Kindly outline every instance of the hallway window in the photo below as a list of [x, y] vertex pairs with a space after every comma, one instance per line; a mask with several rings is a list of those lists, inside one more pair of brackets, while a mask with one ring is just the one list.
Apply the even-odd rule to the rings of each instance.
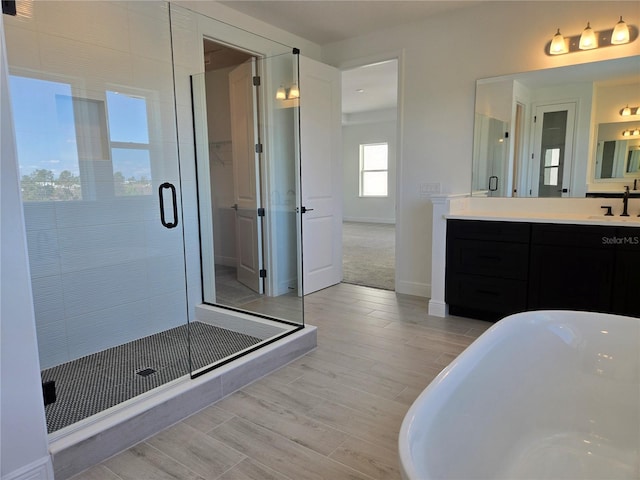
[[388, 196], [388, 143], [378, 143], [374, 144], [360, 144], [360, 197], [384, 197]]

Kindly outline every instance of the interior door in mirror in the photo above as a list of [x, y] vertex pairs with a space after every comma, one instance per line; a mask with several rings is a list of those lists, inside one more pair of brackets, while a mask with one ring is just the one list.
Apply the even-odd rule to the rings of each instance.
[[534, 119], [535, 132], [534, 136], [535, 140], [532, 162], [531, 190], [532, 196], [543, 197], [559, 197], [566, 196], [570, 193], [571, 169], [573, 153], [573, 144], [575, 117], [575, 103], [552, 105], [542, 105], [537, 107]]

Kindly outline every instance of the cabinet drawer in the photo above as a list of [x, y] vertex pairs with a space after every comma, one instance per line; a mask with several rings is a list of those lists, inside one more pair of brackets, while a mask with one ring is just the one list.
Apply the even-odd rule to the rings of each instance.
[[466, 239], [456, 239], [450, 243], [447, 253], [447, 266], [454, 272], [525, 280], [528, 274], [529, 245], [521, 243], [505, 243]]
[[447, 280], [445, 298], [447, 303], [451, 306], [482, 312], [494, 313], [496, 318], [517, 312], [526, 310], [527, 302], [527, 285], [526, 281], [458, 274]]
[[551, 224], [533, 224], [531, 232], [531, 243], [535, 245], [549, 245], [575, 247], [575, 246], [599, 248], [606, 247], [603, 237], [612, 237], [616, 235], [617, 228], [613, 227], [590, 225], [573, 225]]
[[530, 225], [526, 223], [470, 220], [447, 220], [447, 237], [451, 239], [455, 238], [481, 240], [508, 242], [528, 243], [530, 235]]

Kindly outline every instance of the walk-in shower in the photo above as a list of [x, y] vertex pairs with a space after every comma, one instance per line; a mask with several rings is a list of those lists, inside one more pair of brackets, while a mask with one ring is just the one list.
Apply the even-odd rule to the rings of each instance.
[[[300, 277], [301, 272], [298, 165], [297, 99], [276, 99], [279, 86], [297, 84], [297, 56], [293, 49], [167, 2], [18, 2], [18, 16], [5, 19], [11, 91], [43, 386], [47, 392], [46, 414], [49, 432], [61, 436], [95, 415], [130, 402], [182, 377], [193, 378], [304, 327]], [[214, 59], [205, 42], [216, 42], [245, 56], [208, 79], [204, 67]], [[225, 279], [238, 282], [251, 293], [233, 296]], [[234, 248], [225, 250], [226, 228], [233, 228]]]

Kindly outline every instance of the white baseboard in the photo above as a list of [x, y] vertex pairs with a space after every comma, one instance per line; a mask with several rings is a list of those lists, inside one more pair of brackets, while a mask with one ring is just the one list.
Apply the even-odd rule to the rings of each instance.
[[448, 317], [448, 304], [442, 301], [430, 300], [428, 306], [428, 314], [432, 316], [443, 317]]
[[431, 286], [430, 284], [414, 282], [402, 281], [398, 280], [400, 281], [396, 281], [396, 292], [398, 293], [417, 296], [429, 298], [431, 294]]
[[395, 218], [385, 219], [386, 218], [363, 217], [343, 217], [343, 221], [351, 222], [372, 223], [391, 224], [395, 224], [396, 222]]
[[31, 463], [5, 475], [3, 475], [1, 480], [54, 480], [53, 466], [52, 464], [51, 457], [47, 455]]

